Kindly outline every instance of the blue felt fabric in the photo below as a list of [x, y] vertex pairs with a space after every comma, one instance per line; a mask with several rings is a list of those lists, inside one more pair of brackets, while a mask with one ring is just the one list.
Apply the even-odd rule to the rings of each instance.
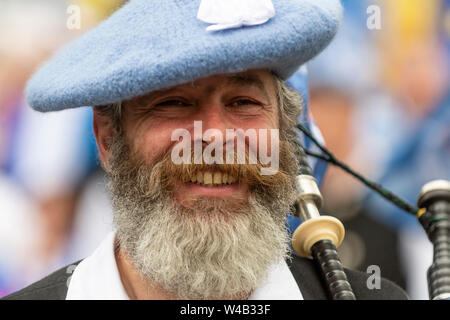
[[36, 110], [45, 112], [85, 106], [99, 105], [124, 100], [156, 90], [188, 82], [214, 74], [237, 72], [257, 68], [265, 68], [273, 71], [285, 80], [292, 75], [299, 66], [319, 53], [331, 40], [337, 31], [342, 15], [340, 0], [273, 0], [276, 16], [263, 25], [228, 30], [210, 33], [205, 30], [208, 25], [195, 18], [201, 0], [131, 0], [108, 19], [66, 47], [40, 69], [29, 81], [26, 92], [28, 102]]

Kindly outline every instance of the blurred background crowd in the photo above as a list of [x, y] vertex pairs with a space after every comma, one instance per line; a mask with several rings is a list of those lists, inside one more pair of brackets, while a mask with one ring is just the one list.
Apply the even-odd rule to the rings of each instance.
[[[23, 91], [27, 80], [35, 69], [66, 43], [76, 38], [106, 18], [125, 1], [121, 0], [0, 0], [0, 297], [34, 282], [52, 271], [89, 255], [112, 228], [111, 208], [105, 187], [105, 177], [99, 165], [91, 124], [92, 115], [89, 107], [47, 114], [36, 113], [27, 106]], [[311, 112], [329, 149], [339, 158], [361, 173], [385, 186], [413, 204], [423, 184], [434, 179], [450, 179], [450, 117], [449, 72], [450, 0], [342, 0], [345, 10], [343, 24], [335, 40], [323, 53], [308, 64], [308, 81]], [[341, 218], [347, 230], [346, 239], [339, 249], [345, 266], [364, 271], [371, 265], [380, 265], [381, 275], [404, 287], [412, 299], [428, 299], [426, 271], [432, 260], [432, 248], [416, 219], [387, 202], [339, 169], [329, 166], [321, 184], [325, 203], [323, 212]], [[73, 13], [71, 4], [80, 8], [80, 28], [72, 28], [69, 22]], [[379, 8], [379, 25], [374, 27], [367, 23], [377, 13], [367, 8]]]

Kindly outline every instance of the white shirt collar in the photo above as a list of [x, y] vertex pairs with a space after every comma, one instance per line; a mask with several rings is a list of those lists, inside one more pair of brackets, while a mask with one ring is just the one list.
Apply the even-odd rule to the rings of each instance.
[[111, 232], [106, 237], [92, 255], [80, 262], [72, 274], [66, 298], [66, 300], [127, 300], [129, 299], [122, 284], [116, 262], [115, 258], [114, 249], [115, 233]]
[[[102, 242], [92, 255], [88, 257], [78, 264], [72, 275], [67, 293], [66, 300], [127, 300], [129, 299], [122, 284], [116, 262], [114, 252], [115, 233], [111, 232]], [[304, 300], [297, 284], [285, 261], [281, 263], [271, 266], [267, 280], [262, 286], [256, 289], [248, 300]]]

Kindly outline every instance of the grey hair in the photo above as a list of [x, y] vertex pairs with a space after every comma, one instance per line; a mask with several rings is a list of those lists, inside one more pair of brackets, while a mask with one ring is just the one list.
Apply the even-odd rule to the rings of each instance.
[[[297, 121], [298, 116], [301, 114], [303, 107], [303, 99], [298, 93], [298, 92], [288, 87], [283, 80], [274, 75], [276, 83], [277, 95], [279, 107], [279, 115], [280, 137], [283, 140], [295, 139], [296, 135], [294, 127]], [[108, 118], [111, 122], [115, 134], [123, 134], [122, 120], [124, 102], [115, 103], [97, 106], [94, 106], [94, 110], [101, 116]]]
[[121, 102], [116, 102], [116, 103], [94, 106], [93, 108], [96, 113], [103, 117], [107, 118], [111, 122], [113, 131], [117, 135], [121, 135], [123, 131], [122, 124], [123, 107], [123, 103]]
[[296, 123], [298, 118], [303, 111], [303, 107], [304, 103], [301, 95], [296, 91], [288, 87], [283, 80], [276, 76], [276, 84], [277, 94], [279, 109], [279, 115], [280, 137], [283, 140], [287, 140], [292, 141], [292, 139], [296, 140], [297, 136], [295, 128]]

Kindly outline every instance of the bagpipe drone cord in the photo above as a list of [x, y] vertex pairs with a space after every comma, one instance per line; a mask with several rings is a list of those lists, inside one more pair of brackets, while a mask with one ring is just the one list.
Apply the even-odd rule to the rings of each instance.
[[424, 229], [433, 245], [433, 262], [428, 271], [427, 276], [430, 300], [450, 300], [450, 181], [444, 180], [435, 180], [424, 185], [418, 197], [418, 207], [412, 205], [378, 184], [364, 177], [340, 161], [328, 150], [317, 141], [311, 133], [300, 124], [297, 124], [297, 128], [306, 136], [321, 150], [323, 154], [315, 153], [300, 147], [300, 174], [297, 178], [298, 197], [295, 205], [297, 216], [303, 221], [293, 235], [292, 244], [295, 251], [300, 255], [306, 257], [313, 257], [322, 272], [322, 277], [327, 286], [327, 290], [331, 298], [335, 300], [347, 300], [355, 298], [344, 272], [338, 256], [336, 250], [343, 238], [344, 230], [341, 222], [334, 218], [326, 216], [320, 216], [318, 210], [321, 206], [322, 198], [306, 160], [307, 155], [326, 161], [339, 167], [356, 178], [386, 199], [405, 211], [416, 216]]

